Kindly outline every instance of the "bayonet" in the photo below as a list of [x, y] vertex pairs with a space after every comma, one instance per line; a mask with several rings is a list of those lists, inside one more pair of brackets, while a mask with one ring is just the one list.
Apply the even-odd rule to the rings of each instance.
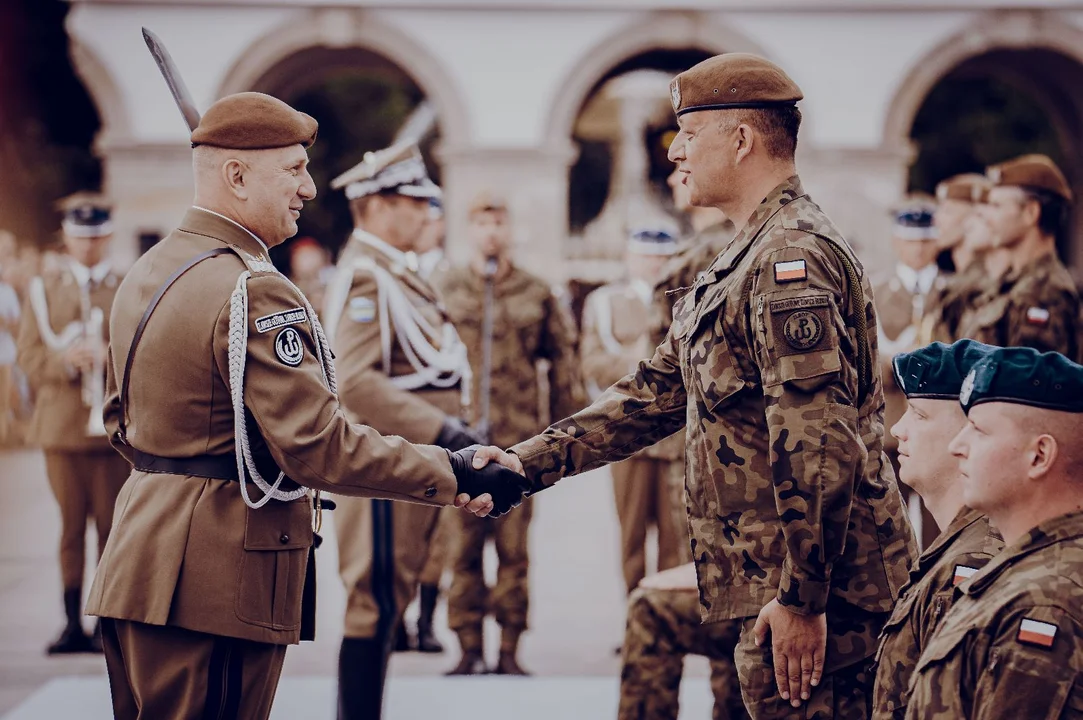
[[201, 115], [170, 54], [156, 34], [144, 27], [142, 33], [147, 46], [160, 70], [190, 132], [195, 130], [201, 120]]

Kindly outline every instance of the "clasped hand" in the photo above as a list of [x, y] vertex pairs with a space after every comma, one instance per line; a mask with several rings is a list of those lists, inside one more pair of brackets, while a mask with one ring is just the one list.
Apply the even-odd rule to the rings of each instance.
[[518, 458], [493, 446], [485, 447], [474, 445], [448, 454], [458, 483], [458, 490], [454, 505], [480, 517], [500, 517], [519, 505], [530, 487]]

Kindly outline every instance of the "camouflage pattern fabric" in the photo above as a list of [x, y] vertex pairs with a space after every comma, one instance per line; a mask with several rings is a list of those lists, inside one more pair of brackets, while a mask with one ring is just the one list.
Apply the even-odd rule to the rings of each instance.
[[910, 579], [884, 628], [876, 658], [877, 663], [873, 699], [873, 719], [892, 720], [904, 717], [908, 695], [909, 681], [923, 648], [927, 646], [953, 602], [955, 588], [988, 563], [1003, 547], [1003, 541], [984, 515], [964, 507], [949, 525], [923, 553], [910, 573]]
[[963, 271], [947, 277], [947, 281], [944, 287], [934, 291], [927, 304], [918, 335], [917, 346], [922, 347], [936, 341], [950, 344], [961, 338], [959, 334], [959, 324], [963, 315], [973, 306], [983, 294], [990, 281], [983, 263], [980, 257], [974, 260]]
[[956, 601], [920, 658], [911, 681], [910, 699], [905, 718], [916, 720], [1023, 718], [1034, 720], [1083, 717], [1083, 594], [1079, 579], [1083, 570], [1083, 513], [1077, 512], [1043, 522], [1001, 553], [956, 590]]
[[738, 720], [747, 717], [741, 697], [733, 654], [743, 624], [739, 621], [720, 622], [705, 626], [700, 624], [698, 597], [695, 592], [688, 591], [639, 588], [629, 597], [628, 617], [623, 647], [620, 702], [617, 720], [676, 720], [679, 714], [679, 690], [685, 654], [703, 655], [711, 660], [711, 686], [715, 699], [712, 720]]
[[1075, 284], [1067, 270], [1054, 254], [1047, 254], [1018, 271], [1010, 271], [997, 283], [991, 284], [974, 306], [963, 314], [958, 329], [960, 336], [999, 346], [1024, 346], [1034, 348], [1042, 352], [1056, 351], [1073, 360], [1079, 360], [1079, 336], [1080, 300]]

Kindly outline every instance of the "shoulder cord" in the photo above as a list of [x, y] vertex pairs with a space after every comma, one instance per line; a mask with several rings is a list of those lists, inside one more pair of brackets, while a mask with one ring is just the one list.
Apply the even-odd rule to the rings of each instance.
[[54, 332], [50, 323], [48, 304], [43, 280], [41, 276], [35, 276], [30, 281], [28, 292], [31, 307], [34, 313], [40, 335], [45, 345], [54, 352], [59, 352], [67, 349], [83, 332], [82, 322], [76, 321], [69, 323], [59, 335]]
[[611, 355], [620, 356], [627, 352], [626, 348], [618, 341], [613, 333], [612, 320], [612, 293], [607, 290], [598, 290], [593, 297], [591, 305], [595, 312], [595, 324], [600, 339], [606, 351]]

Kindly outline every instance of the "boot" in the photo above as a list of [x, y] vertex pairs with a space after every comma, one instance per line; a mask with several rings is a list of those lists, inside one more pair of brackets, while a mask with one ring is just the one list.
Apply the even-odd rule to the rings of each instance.
[[481, 650], [464, 650], [461, 658], [458, 664], [451, 670], [445, 673], [445, 676], [460, 676], [483, 675], [489, 672], [484, 660]]
[[421, 584], [420, 589], [420, 610], [417, 627], [417, 642], [416, 649], [422, 653], [444, 653], [444, 648], [433, 633], [433, 618], [439, 591], [438, 585]]
[[406, 629], [404, 621], [400, 618], [395, 631], [395, 639], [392, 648], [392, 652], [397, 653], [408, 652], [414, 649], [414, 645], [411, 638]]
[[497, 665], [493, 672], [494, 674], [516, 676], [529, 676], [530, 674], [517, 663], [517, 649], [522, 628], [503, 628], [499, 658]]
[[377, 639], [343, 638], [339, 660], [338, 707], [337, 716], [338, 720], [379, 720], [382, 709], [382, 700], [385, 672], [383, 643]]
[[82, 653], [94, 652], [91, 640], [86, 634], [81, 622], [81, 588], [64, 590], [63, 601], [66, 619], [66, 625], [57, 639], [47, 647], [47, 655]]

